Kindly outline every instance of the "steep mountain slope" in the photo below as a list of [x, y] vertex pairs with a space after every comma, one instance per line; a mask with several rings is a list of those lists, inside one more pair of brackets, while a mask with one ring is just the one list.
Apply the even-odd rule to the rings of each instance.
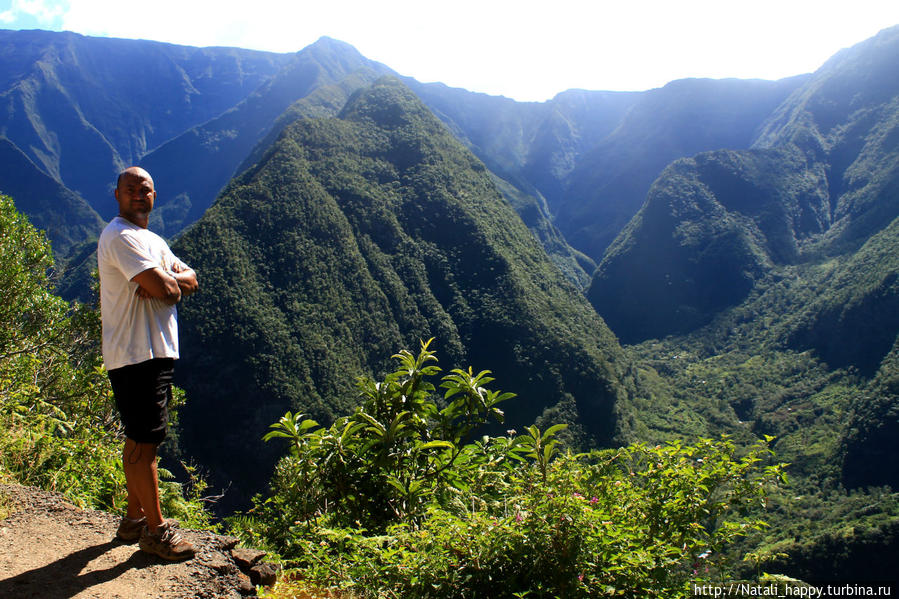
[[303, 119], [288, 127], [261, 162], [231, 183], [214, 206], [178, 240], [176, 251], [196, 267], [207, 291], [186, 302], [182, 311], [184, 351], [178, 376], [192, 400], [183, 413], [185, 447], [221, 479], [241, 484], [240, 494], [259, 487], [268, 476], [278, 449], [248, 453], [271, 423], [290, 408], [326, 419], [346, 410], [356, 399], [350, 383], [357, 374], [382, 372], [393, 352], [433, 336], [444, 368], [469, 366], [494, 370], [499, 387], [521, 395], [506, 406], [508, 427], [520, 427], [549, 411], [598, 443], [610, 442], [616, 431], [615, 404], [626, 393], [627, 367], [617, 343], [573, 285], [566, 281], [497, 189], [484, 165], [465, 150], [411, 92], [396, 80], [384, 80], [353, 97], [337, 119]]
[[596, 260], [642, 204], [650, 185], [668, 163], [695, 153], [722, 148], [748, 148], [763, 121], [805, 78], [797, 77], [781, 81], [705, 80], [679, 80], [662, 88], [643, 92], [591, 92], [571, 89], [544, 103], [517, 103], [506, 98], [485, 96], [436, 84], [408, 84], [451, 129], [494, 172], [541, 200], [547, 213], [553, 215], [557, 227], [573, 247]]
[[825, 229], [828, 218], [826, 180], [821, 174], [808, 170], [805, 156], [794, 149], [760, 151], [716, 151], [677, 161], [664, 171], [652, 188], [646, 204], [604, 256], [586, 296], [625, 343], [690, 331], [708, 322], [718, 311], [744, 301], [755, 284], [774, 264], [787, 264], [797, 257], [799, 241]]
[[[115, 209], [108, 201], [111, 181], [122, 166], [137, 162], [143, 155], [170, 138], [217, 115], [237, 103], [280, 68], [286, 55], [221, 48], [204, 49], [142, 41], [94, 38], [74, 34], [33, 31], [0, 31], [0, 136], [7, 138], [46, 174], [82, 197], [106, 219]], [[5, 169], [0, 172], [0, 188], [5, 184]], [[33, 201], [29, 198], [16, 198], [24, 203]]]
[[[539, 192], [529, 193], [523, 190], [533, 188], [527, 183], [517, 185], [497, 175], [494, 169], [495, 182], [505, 197], [537, 238], [554, 262], [566, 276], [580, 288], [586, 287], [596, 264], [572, 248], [554, 225], [545, 202]], [[260, 160], [264, 153], [285, 127], [299, 119], [313, 116], [322, 117], [336, 115], [352, 93], [369, 85], [381, 75], [377, 70], [362, 68], [332, 84], [319, 86], [306, 96], [296, 101], [277, 118], [267, 134], [244, 160], [235, 172], [242, 172]], [[433, 103], [440, 105], [450, 98], [458, 97], [463, 105], [474, 97], [495, 109], [479, 112], [475, 107], [470, 114], [474, 118], [493, 116], [516, 104], [506, 99], [484, 96], [433, 84], [422, 85], [406, 77], [405, 83], [422, 97], [422, 91], [438, 89], [423, 95]], [[457, 130], [456, 135], [465, 141], [465, 133]], [[343, 51], [355, 53], [354, 49], [348, 47]]]
[[770, 119], [754, 147], [771, 147], [795, 144], [827, 171], [832, 225], [808, 250], [834, 255], [856, 249], [872, 235], [883, 228], [899, 215], [899, 80], [896, 76], [895, 66], [899, 51], [899, 26], [881, 31], [877, 36], [837, 54], [818, 70], [807, 84], [791, 96]]
[[[853, 251], [899, 214], [899, 134], [899, 80], [885, 72], [899, 57], [899, 28], [895, 28], [836, 56], [787, 101], [766, 126], [753, 151], [707, 153], [671, 166], [655, 183], [644, 207], [603, 258], [587, 295], [621, 338], [631, 342], [690, 330], [709, 321], [719, 310], [742, 302], [762, 274], [773, 265], [793, 264]], [[860, 75], [859, 64], [870, 66], [870, 74]], [[820, 305], [821, 315], [836, 304]], [[864, 86], [869, 79], [877, 84]]]
[[3, 172], [0, 192], [13, 197], [19, 210], [26, 215], [36, 227], [45, 231], [55, 253], [66, 254], [75, 245], [86, 239], [97, 237], [102, 229], [103, 223], [98, 214], [80, 197], [43, 172], [23, 153], [7, 139], [0, 138], [0, 162]]
[[572, 245], [599, 262], [604, 251], [641, 206], [652, 183], [670, 162], [702, 152], [720, 149], [744, 149], [750, 147], [759, 127], [776, 107], [803, 81], [803, 76], [778, 81], [686, 79], [672, 82], [662, 88], [645, 92], [623, 118], [618, 127], [578, 161], [577, 166], [565, 181], [565, 192], [551, 203], [557, 225]]
[[213, 202], [220, 191], [255, 147], [270, 131], [278, 118], [294, 103], [320, 87], [333, 85], [364, 70], [365, 74], [351, 79], [357, 87], [391, 72], [387, 67], [365, 58], [349, 45], [329, 38], [323, 38], [292, 56], [279, 72], [257, 90], [220, 116], [187, 131], [158, 148], [143, 158], [139, 163], [161, 181], [167, 182], [166, 194], [162, 198], [154, 223], [156, 229], [171, 236], [199, 218]]

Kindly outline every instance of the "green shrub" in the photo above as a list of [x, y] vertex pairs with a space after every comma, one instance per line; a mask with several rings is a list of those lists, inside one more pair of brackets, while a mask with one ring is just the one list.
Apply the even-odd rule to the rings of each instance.
[[0, 195], [0, 286], [5, 292], [0, 306], [0, 478], [62, 492], [79, 504], [92, 507], [115, 508], [123, 496], [124, 478], [121, 472], [119, 449], [115, 449], [115, 413], [99, 350], [99, 317], [92, 308], [82, 305], [71, 306], [53, 294], [49, 273], [54, 265], [49, 245], [43, 234], [33, 228], [24, 216], [16, 211], [10, 198]]
[[[739, 457], [736, 445], [727, 438], [654, 446], [642, 445], [578, 454], [560, 451], [555, 435], [564, 426], [528, 427], [525, 434], [471, 439], [476, 427], [490, 416], [503, 417], [495, 404], [511, 396], [485, 388], [491, 377], [455, 369], [436, 386], [428, 380], [437, 375], [436, 358], [424, 343], [417, 358], [405, 350], [396, 356], [401, 366], [381, 383], [360, 382], [364, 405], [327, 428], [288, 412], [265, 438], [285, 438], [291, 451], [278, 465], [269, 498], [259, 498], [250, 514], [232, 519], [235, 530], [250, 541], [277, 551], [309, 583], [353, 590], [357, 595], [396, 597], [672, 597], [689, 595], [689, 582], [717, 577], [730, 570], [724, 550], [736, 539], [764, 525], [750, 509], [764, 501], [767, 488], [782, 478], [781, 465], [765, 465], [771, 454], [763, 440]], [[438, 386], [446, 391], [442, 398], [433, 396]]]

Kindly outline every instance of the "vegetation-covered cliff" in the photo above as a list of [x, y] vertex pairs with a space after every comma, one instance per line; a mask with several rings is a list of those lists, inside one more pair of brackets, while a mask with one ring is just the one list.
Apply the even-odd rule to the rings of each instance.
[[708, 152], [675, 162], [655, 181], [644, 206], [605, 254], [587, 294], [593, 304], [638, 359], [642, 383], [649, 386], [660, 405], [679, 406], [686, 401], [716, 427], [740, 436], [773, 435], [778, 456], [791, 463], [795, 493], [774, 499], [772, 522], [779, 529], [760, 542], [768, 569], [820, 581], [838, 572], [870, 579], [896, 559], [896, 473], [891, 456], [898, 454], [895, 346], [897, 342], [896, 203], [899, 170], [896, 110], [899, 82], [890, 69], [899, 54], [899, 29], [893, 28], [834, 57], [773, 113], [750, 150]]
[[[621, 338], [632, 342], [692, 330], [714, 317], [721, 309], [739, 304], [771, 268], [849, 260], [864, 243], [898, 216], [896, 200], [899, 183], [899, 138], [896, 134], [899, 80], [887, 72], [899, 53], [899, 30], [894, 28], [833, 58], [770, 116], [752, 150], [707, 152], [671, 165], [655, 182], [642, 209], [603, 257], [587, 295]], [[832, 309], [846, 300], [837, 287], [820, 299], [817, 310]], [[867, 269], [872, 278], [885, 274], [888, 263]], [[794, 346], [803, 337], [822, 336], [808, 331], [793, 334]], [[877, 284], [853, 287], [856, 294]], [[832, 319], [816, 317], [815, 322]]]
[[184, 446], [223, 480], [243, 481], [268, 476], [256, 454], [245, 451], [286, 410], [301, 411], [327, 421], [356, 403], [353, 381], [357, 376], [382, 372], [396, 347], [413, 347], [430, 337], [449, 362], [493, 370], [520, 399], [507, 415], [506, 426], [519, 429], [545, 413], [574, 424], [584, 440], [606, 444], [616, 436], [615, 401], [627, 393], [627, 363], [617, 342], [576, 288], [563, 277], [514, 211], [506, 203], [483, 164], [467, 151], [407, 88], [396, 80], [384, 80], [354, 95], [337, 118], [299, 120], [288, 127], [259, 163], [233, 182], [206, 215], [180, 238], [174, 250], [203, 274], [204, 293], [186, 303], [181, 313], [183, 329], [182, 383], [192, 400], [184, 415]]

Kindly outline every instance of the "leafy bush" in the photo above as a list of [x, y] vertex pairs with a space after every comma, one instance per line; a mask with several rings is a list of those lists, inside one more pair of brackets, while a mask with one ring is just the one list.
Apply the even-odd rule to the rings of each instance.
[[[533, 425], [520, 435], [472, 438], [477, 427], [491, 417], [503, 418], [496, 405], [511, 395], [487, 389], [490, 373], [454, 370], [435, 385], [428, 381], [439, 373], [435, 356], [424, 342], [417, 357], [405, 350], [396, 356], [400, 367], [378, 384], [364, 379], [358, 385], [366, 402], [354, 413], [325, 428], [299, 415], [287, 413], [265, 438], [287, 438], [291, 452], [278, 464], [269, 499], [258, 498], [251, 513], [231, 520], [236, 531], [253, 543], [269, 547], [298, 569], [294, 576], [316, 584], [349, 589], [362, 596], [413, 597], [662, 597], [687, 596], [689, 582], [719, 576], [729, 568], [723, 550], [736, 539], [764, 525], [750, 510], [764, 501], [767, 488], [783, 477], [780, 465], [764, 465], [770, 454], [765, 440], [754, 444], [741, 458], [734, 443], [727, 438], [654, 446], [642, 445], [578, 454], [560, 451], [556, 436], [564, 424], [542, 431]], [[432, 395], [438, 387], [444, 390], [442, 399]]]
[[285, 438], [290, 441], [290, 455], [280, 462], [275, 475], [276, 501], [283, 502], [280, 511], [294, 520], [308, 522], [325, 512], [337, 524], [381, 531], [388, 525], [398, 521], [412, 523], [420, 519], [434, 494], [444, 497], [466, 483], [459, 479], [460, 465], [472, 459], [461, 442], [475, 429], [490, 417], [502, 420], [503, 414], [495, 405], [513, 395], [487, 390], [484, 386], [493, 380], [487, 370], [474, 375], [471, 371], [455, 370], [441, 380], [446, 406], [440, 409], [431, 397], [436, 387], [427, 379], [439, 372], [427, 342], [416, 356], [405, 350], [396, 355], [401, 367], [380, 383], [364, 378], [357, 384], [365, 403], [352, 415], [339, 418], [328, 428], [320, 427], [315, 421], [288, 412], [263, 439]]
[[53, 294], [49, 273], [53, 265], [49, 242], [14, 208], [11, 198], [0, 196], [0, 287], [5, 291], [0, 307], [0, 471], [0, 477], [65, 493], [76, 502], [93, 507], [114, 508], [125, 486], [119, 456], [112, 442], [115, 438], [115, 412], [97, 344], [99, 337], [99, 320], [94, 310], [82, 305], [72, 307]]

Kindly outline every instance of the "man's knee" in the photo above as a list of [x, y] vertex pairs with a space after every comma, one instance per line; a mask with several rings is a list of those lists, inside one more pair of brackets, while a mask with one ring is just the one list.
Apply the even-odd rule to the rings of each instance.
[[156, 461], [158, 444], [153, 443], [138, 442], [126, 437], [126, 439], [123, 456], [126, 463], [131, 464], [136, 464], [142, 462]]

